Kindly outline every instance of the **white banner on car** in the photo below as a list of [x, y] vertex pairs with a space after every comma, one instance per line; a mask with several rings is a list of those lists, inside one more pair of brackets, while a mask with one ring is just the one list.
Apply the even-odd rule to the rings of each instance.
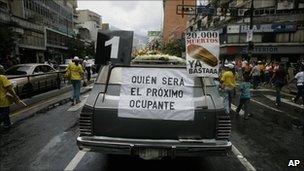
[[118, 117], [127, 118], [145, 119], [166, 120], [185, 121], [194, 120], [194, 105], [193, 94], [194, 78], [189, 76], [185, 70], [164, 68], [165, 69], [145, 68], [122, 68], [122, 82], [121, 87], [118, 113]]
[[186, 34], [186, 62], [188, 74], [199, 77], [218, 77], [219, 63], [220, 44], [219, 43], [219, 33], [216, 31], [199, 31], [195, 32], [190, 32]]

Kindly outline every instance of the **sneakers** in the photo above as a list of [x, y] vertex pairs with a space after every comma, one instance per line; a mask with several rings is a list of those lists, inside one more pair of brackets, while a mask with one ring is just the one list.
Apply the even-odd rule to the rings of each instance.
[[295, 98], [290, 99], [293, 100], [291, 101], [295, 103]]

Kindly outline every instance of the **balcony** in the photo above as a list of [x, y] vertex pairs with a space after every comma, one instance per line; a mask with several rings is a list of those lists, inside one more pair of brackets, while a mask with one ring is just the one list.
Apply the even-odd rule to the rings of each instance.
[[21, 18], [11, 15], [10, 14], [0, 10], [0, 22], [8, 24], [19, 27], [23, 28], [37, 31], [42, 32], [44, 32], [44, 26], [41, 26], [33, 23]]

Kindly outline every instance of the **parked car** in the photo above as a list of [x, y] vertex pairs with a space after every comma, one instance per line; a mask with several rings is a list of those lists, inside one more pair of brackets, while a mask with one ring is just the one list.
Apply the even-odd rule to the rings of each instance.
[[66, 71], [68, 64], [60, 64], [58, 69], [60, 70], [58, 71]]
[[[229, 115], [225, 114], [223, 104], [223, 99], [219, 94], [217, 86], [212, 78], [206, 78], [203, 82], [202, 78], [192, 78], [186, 74], [186, 66], [164, 65], [150, 65], [140, 64], [126, 67], [112, 66], [108, 65], [104, 66], [98, 76], [94, 86], [81, 112], [79, 122], [79, 127], [80, 133], [77, 139], [78, 149], [86, 149], [107, 154], [119, 154], [134, 155], [146, 159], [152, 159], [166, 157], [187, 156], [226, 155], [231, 147], [230, 136], [231, 124]], [[186, 87], [180, 100], [169, 98], [165, 101], [175, 101], [179, 106], [170, 106], [170, 110], [163, 110], [163, 105], [159, 111], [159, 106], [152, 109], [138, 110], [138, 108], [144, 108], [144, 100], [148, 101], [147, 106], [152, 101], [158, 99], [158, 103], [152, 103], [160, 106], [161, 98], [142, 98], [149, 92], [149, 88], [159, 89], [160, 87], [153, 84], [142, 84], [132, 87], [128, 87], [125, 81], [130, 80], [136, 82], [133, 78], [134, 73], [140, 74], [141, 73], [146, 76], [155, 77], [155, 81], [163, 77], [163, 82], [169, 83], [169, 80], [176, 80], [161, 88], [169, 90], [178, 88], [178, 81], [173, 77], [164, 78], [163, 76], [167, 74], [186, 80], [190, 80], [189, 83], [185, 82]], [[130, 91], [130, 96], [126, 96], [125, 91]], [[130, 106], [137, 107], [132, 111]], [[133, 104], [131, 98], [136, 99]], [[163, 84], [158, 81], [158, 85]], [[145, 88], [147, 91], [140, 90]], [[193, 84], [191, 83], [191, 79], [193, 79]]]
[[39, 92], [48, 90], [56, 88], [59, 88], [60, 84], [60, 77], [54, 68], [47, 64], [30, 63], [28, 64], [21, 64], [10, 67], [6, 72], [7, 77], [12, 81], [15, 86], [15, 92], [22, 97], [31, 96]]

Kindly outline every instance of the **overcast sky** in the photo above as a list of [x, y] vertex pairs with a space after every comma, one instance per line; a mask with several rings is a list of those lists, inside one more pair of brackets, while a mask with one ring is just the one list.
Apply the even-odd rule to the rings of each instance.
[[103, 22], [107, 22], [116, 27], [126, 30], [134, 30], [136, 34], [147, 35], [147, 31], [161, 30], [162, 28], [163, 14], [163, 10], [162, 1], [160, 0], [146, 1], [148, 0], [136, 1], [126, 1], [128, 0], [120, 1], [115, 0], [110, 1], [102, 0], [96, 1], [98, 0], [78, 0], [78, 9], [88, 9], [101, 15]]

